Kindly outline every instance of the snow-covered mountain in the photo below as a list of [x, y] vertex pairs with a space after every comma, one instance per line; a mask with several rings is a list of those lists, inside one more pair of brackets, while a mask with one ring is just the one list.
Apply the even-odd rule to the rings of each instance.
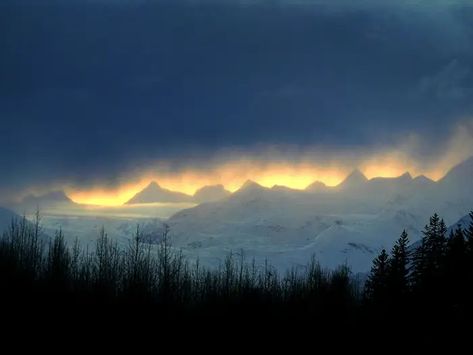
[[22, 204], [26, 204], [59, 203], [73, 203], [73, 201], [66, 195], [64, 191], [60, 190], [52, 191], [45, 194], [39, 195], [34, 195], [32, 194], [27, 196], [22, 199]]
[[309, 192], [314, 192], [327, 191], [329, 188], [327, 185], [320, 181], [316, 181], [314, 182], [308, 186], [307, 186], [305, 190]]
[[139, 192], [126, 203], [127, 205], [136, 204], [165, 203], [180, 203], [184, 202], [203, 203], [216, 201], [224, 198], [232, 194], [220, 184], [216, 185], [205, 186], [196, 191], [193, 196], [163, 188], [156, 182], [152, 182], [145, 188]]
[[238, 191], [221, 200], [178, 212], [168, 220], [175, 244], [187, 252], [211, 263], [216, 263], [230, 251], [244, 250], [246, 255], [260, 261], [267, 259], [280, 268], [304, 264], [313, 253], [324, 266], [334, 267], [342, 263], [348, 263], [355, 272], [368, 270], [375, 255], [382, 248], [390, 248], [403, 229], [407, 230], [413, 243], [420, 238], [422, 228], [435, 211], [445, 218], [447, 224], [453, 224], [473, 208], [473, 158], [452, 169], [439, 183], [422, 176], [414, 178], [408, 173], [395, 178], [376, 178], [369, 180], [357, 169], [336, 187], [326, 187], [317, 183], [311, 188], [301, 191], [282, 187], [266, 188], [251, 181], [246, 182]]
[[65, 193], [64, 191], [58, 190], [56, 191], [52, 191], [44, 194], [38, 195], [31, 194], [24, 197], [20, 202], [20, 203], [14, 206], [15, 210], [21, 213], [31, 214], [38, 208], [41, 210], [45, 209], [56, 208], [71, 208], [79, 206], [71, 200]]
[[[414, 244], [421, 236], [421, 232], [429, 217], [435, 212], [439, 213], [448, 225], [454, 224], [473, 209], [473, 158], [451, 169], [441, 181], [435, 182], [423, 176], [413, 178], [409, 173], [393, 178], [380, 178], [368, 179], [357, 169], [338, 186], [330, 187], [316, 182], [304, 190], [297, 190], [282, 186], [264, 187], [253, 181], [248, 181], [237, 191], [231, 194], [221, 186], [204, 187], [193, 196], [177, 193], [164, 189], [153, 183], [135, 197], [126, 207], [132, 208], [152, 205], [147, 202], [187, 200], [205, 202], [194, 207], [181, 210], [168, 219], [144, 218], [138, 219], [128, 215], [114, 218], [85, 216], [70, 218], [59, 215], [46, 216], [44, 220], [49, 233], [61, 227], [69, 238], [78, 237], [86, 243], [93, 243], [101, 227], [105, 226], [110, 236], [114, 236], [125, 245], [139, 224], [147, 238], [153, 241], [159, 241], [164, 222], [171, 226], [172, 245], [183, 250], [184, 254], [190, 258], [196, 258], [208, 265], [217, 265], [231, 252], [243, 251], [248, 259], [255, 258], [256, 262], [262, 264], [266, 258], [281, 270], [306, 263], [313, 254], [323, 266], [335, 267], [343, 263], [349, 264], [354, 272], [365, 272], [369, 270], [372, 260], [382, 247], [390, 249], [404, 228], [408, 231], [411, 240]], [[56, 200], [63, 201], [63, 197], [58, 194]]]
[[473, 157], [470, 158], [450, 169], [447, 173], [439, 182], [439, 186], [446, 186], [450, 188], [456, 187], [458, 189], [468, 189], [469, 191], [473, 191], [473, 185], [471, 179], [473, 175]]
[[450, 230], [454, 230], [459, 227], [460, 228], [466, 230], [464, 229], [469, 229], [471, 223], [473, 223], [473, 216], [469, 214], [468, 214], [464, 216], [451, 226], [449, 228], [449, 233], [450, 231]]
[[192, 201], [192, 196], [179, 192], [172, 191], [161, 187], [157, 182], [151, 182], [148, 186], [131, 198], [126, 204], [133, 204], [156, 203], [160, 202], [163, 203], [167, 203], [171, 202], [175, 203], [180, 202], [188, 202]]
[[433, 212], [437, 212], [440, 216], [444, 218], [447, 224], [452, 224], [473, 209], [473, 156], [454, 167], [441, 179], [437, 182], [427, 181], [422, 181], [422, 188], [419, 189], [424, 193], [413, 195], [405, 204], [406, 208], [419, 214], [425, 216], [431, 215]]
[[93, 251], [94, 247], [103, 227], [106, 234], [123, 248], [125, 248], [129, 245], [129, 241], [135, 236], [138, 226], [142, 236], [146, 241], [151, 240], [156, 243], [162, 234], [163, 226], [163, 220], [156, 218], [147, 218], [103, 216], [79, 216], [44, 215], [41, 217], [42, 229], [49, 236], [54, 236], [57, 231], [61, 230], [68, 245], [73, 245], [77, 237], [83, 247]]
[[199, 203], [211, 202], [219, 200], [229, 196], [231, 194], [230, 191], [226, 190], [223, 185], [219, 184], [217, 185], [205, 186], [196, 191], [193, 197], [194, 202]]
[[360, 170], [356, 169], [344, 180], [344, 181], [337, 186], [338, 191], [339, 190], [351, 190], [365, 186], [368, 181], [368, 180]]

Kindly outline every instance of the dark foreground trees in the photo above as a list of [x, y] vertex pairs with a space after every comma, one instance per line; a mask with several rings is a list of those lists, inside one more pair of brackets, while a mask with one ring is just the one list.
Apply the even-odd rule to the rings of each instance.
[[436, 213], [432, 216], [423, 231], [423, 238], [415, 245], [411, 246], [405, 230], [394, 246], [389, 256], [384, 249], [373, 262], [373, 267], [365, 285], [365, 301], [373, 305], [384, 305], [392, 307], [407, 302], [416, 302], [422, 305], [465, 306], [470, 303], [468, 299], [472, 284], [471, 274], [472, 270], [472, 240], [469, 236], [473, 227], [473, 213], [470, 213], [471, 220], [469, 225], [465, 230], [458, 226], [447, 235], [447, 229], [443, 220]]
[[267, 262], [263, 265], [257, 265], [255, 261], [246, 261], [242, 252], [232, 253], [216, 268], [203, 268], [199, 262], [190, 263], [180, 251], [171, 246], [168, 227], [159, 238], [160, 244], [147, 243], [139, 228], [127, 247], [123, 249], [102, 229], [93, 248], [82, 248], [77, 241], [70, 248], [66, 243], [63, 233], [59, 230], [50, 241], [42, 240], [36, 231], [36, 225], [24, 219], [13, 222], [0, 240], [0, 297], [16, 300], [19, 294], [32, 299], [42, 298], [43, 303], [52, 298], [88, 304], [116, 303], [121, 304], [145, 304], [149, 306], [161, 306], [166, 309], [195, 310], [217, 307], [221, 309], [248, 306], [263, 311], [270, 306], [284, 312], [293, 306], [300, 310], [300, 316], [323, 310], [336, 309], [341, 303], [345, 307], [355, 299], [357, 287], [346, 266], [332, 271], [323, 269], [314, 258], [305, 266], [295, 267], [283, 275]]
[[[373, 263], [373, 267], [365, 285], [363, 314], [373, 323], [398, 325], [400, 330], [410, 329], [412, 331], [402, 336], [415, 337], [409, 341], [404, 338], [404, 342], [414, 343], [418, 346], [413, 353], [421, 353], [428, 347], [432, 352], [445, 351], [456, 353], [456, 345], [468, 346], [468, 340], [473, 328], [472, 318], [473, 312], [473, 280], [472, 276], [473, 268], [471, 231], [473, 230], [473, 213], [469, 213], [471, 218], [468, 228], [462, 229], [459, 225], [447, 235], [447, 229], [443, 220], [435, 213], [423, 230], [423, 238], [414, 245], [409, 245], [408, 234], [404, 231], [389, 255], [383, 250]], [[444, 346], [447, 344], [451, 349], [440, 349], [440, 345]], [[391, 328], [383, 326], [381, 332]]]
[[218, 268], [203, 268], [199, 262], [191, 263], [170, 244], [169, 229], [165, 228], [158, 245], [148, 244], [138, 227], [128, 246], [123, 249], [102, 230], [93, 249], [82, 248], [78, 242], [68, 247], [60, 230], [50, 242], [41, 238], [39, 226], [24, 219], [13, 222], [0, 240], [0, 306], [3, 318], [12, 320], [33, 319], [39, 322], [59, 316], [60, 324], [85, 320], [91, 326], [108, 320], [101, 328], [125, 324], [153, 323], [151, 329], [164, 326], [168, 331], [200, 323], [189, 331], [203, 330], [203, 323], [209, 321], [221, 331], [237, 324], [245, 324], [238, 330], [249, 329], [257, 333], [269, 330], [305, 333], [309, 332], [320, 340], [343, 339], [338, 345], [357, 344], [362, 341], [373, 344], [379, 341], [392, 341], [402, 346], [401, 337], [408, 337], [403, 342], [434, 345], [459, 327], [460, 332], [471, 329], [473, 266], [473, 212], [470, 224], [466, 229], [457, 228], [448, 235], [445, 225], [437, 214], [431, 217], [420, 242], [411, 245], [407, 234], [404, 230], [389, 253], [384, 249], [376, 259], [364, 287], [345, 265], [333, 271], [323, 269], [314, 258], [306, 266], [294, 268], [283, 274], [269, 264], [258, 265], [253, 261], [246, 261], [242, 252], [230, 254]]

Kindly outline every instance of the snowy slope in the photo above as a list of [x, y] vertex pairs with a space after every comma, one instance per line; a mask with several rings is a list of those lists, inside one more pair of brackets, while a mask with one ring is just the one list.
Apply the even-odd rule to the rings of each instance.
[[185, 202], [200, 203], [213, 202], [227, 197], [231, 194], [230, 191], [226, 190], [223, 185], [219, 184], [216, 185], [204, 186], [196, 191], [193, 196], [178, 192], [172, 191], [161, 187], [158, 183], [152, 182], [145, 188], [139, 192], [126, 203], [127, 205], [134, 204], [168, 203], [181, 203]]
[[231, 194], [230, 191], [226, 190], [223, 185], [219, 184], [219, 185], [204, 186], [195, 192], [193, 196], [193, 200], [197, 203], [201, 203], [217, 201], [229, 196]]
[[60, 191], [52, 191], [44, 194], [38, 195], [34, 195], [32, 194], [25, 197], [18, 204], [13, 206], [16, 212], [23, 214], [32, 214], [39, 208], [40, 210], [55, 209], [66, 209], [77, 208], [79, 205], [75, 203], [66, 195], [64, 191], [58, 190]]
[[190, 255], [196, 256], [211, 263], [222, 259], [230, 250], [237, 251], [243, 249], [247, 257], [253, 257], [261, 262], [267, 258], [274, 264], [282, 269], [291, 266], [305, 264], [311, 255], [315, 255], [324, 266], [334, 267], [342, 263], [350, 265], [355, 272], [368, 270], [374, 257], [382, 247], [389, 249], [405, 228], [414, 242], [420, 238], [422, 229], [431, 214], [437, 212], [444, 216], [448, 225], [453, 223], [473, 208], [473, 160], [469, 160], [454, 169], [443, 179], [437, 183], [422, 176], [415, 178], [406, 173], [396, 178], [377, 178], [369, 180], [356, 170], [339, 186], [332, 188], [325, 188], [319, 184], [303, 191], [279, 187], [268, 189], [250, 181], [232, 195], [217, 202], [204, 204], [177, 213], [168, 220], [175, 244], [181, 246]]
[[172, 191], [161, 187], [157, 182], [151, 182], [146, 188], [139, 192], [125, 204], [141, 204], [145, 203], [168, 202], [188, 202], [192, 201], [192, 196], [179, 192]]
[[44, 232], [53, 237], [57, 231], [61, 230], [67, 243], [71, 245], [77, 238], [83, 246], [92, 250], [95, 246], [96, 241], [100, 234], [102, 228], [104, 228], [106, 234], [112, 239], [118, 242], [122, 247], [126, 247], [130, 239], [134, 237], [138, 226], [145, 240], [158, 241], [161, 235], [163, 226], [163, 220], [156, 218], [136, 218], [95, 216], [66, 216], [44, 215], [41, 220]]
[[473, 218], [469, 215], [471, 214], [467, 214], [449, 227], [449, 232], [452, 230], [454, 230], [459, 227], [459, 228], [464, 229], [464, 230], [469, 228], [470, 224], [473, 223]]
[[[414, 178], [407, 173], [395, 178], [377, 178], [369, 180], [359, 171], [355, 171], [337, 187], [327, 187], [317, 183], [305, 190], [296, 190], [281, 186], [266, 188], [248, 180], [236, 193], [223, 196], [212, 202], [208, 202], [177, 212], [168, 219], [146, 218], [136, 218], [132, 216], [46, 216], [43, 220], [50, 235], [61, 226], [69, 241], [76, 237], [88, 244], [94, 242], [102, 226], [121, 244], [126, 245], [139, 223], [147, 239], [158, 242], [165, 222], [171, 227], [172, 245], [182, 249], [185, 255], [192, 259], [198, 257], [201, 262], [208, 265], [218, 265], [231, 252], [243, 251], [248, 259], [255, 258], [256, 262], [263, 264], [266, 258], [274, 265], [282, 270], [295, 266], [305, 265], [313, 254], [324, 266], [333, 267], [345, 263], [352, 267], [353, 272], [365, 272], [369, 270], [372, 260], [382, 247], [390, 249], [403, 230], [407, 230], [411, 241], [415, 243], [421, 236], [421, 231], [434, 211], [444, 217], [447, 225], [452, 225], [473, 209], [473, 158], [451, 170], [441, 181], [435, 182], [423, 176]], [[209, 196], [221, 188], [209, 189]]]

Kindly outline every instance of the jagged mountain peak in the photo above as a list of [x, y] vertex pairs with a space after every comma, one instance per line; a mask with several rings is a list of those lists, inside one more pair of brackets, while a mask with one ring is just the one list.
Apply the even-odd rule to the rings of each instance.
[[399, 179], [411, 180], [413, 179], [411, 174], [409, 173], [411, 172], [406, 171], [406, 172], [399, 176]]
[[306, 191], [318, 191], [323, 190], [327, 188], [327, 185], [324, 183], [320, 181], [316, 180], [305, 188]]
[[30, 204], [33, 203], [73, 203], [72, 201], [63, 190], [55, 190], [40, 195], [36, 195], [32, 194], [27, 196], [23, 198], [22, 203]]
[[439, 181], [442, 183], [450, 183], [448, 182], [456, 183], [460, 183], [469, 181], [473, 181], [473, 156], [469, 158], [458, 164], [449, 170], [445, 176]]
[[375, 177], [369, 180], [371, 182], [409, 182], [413, 180], [412, 175], [408, 172], [407, 172], [395, 177]]
[[156, 181], [152, 181], [142, 190], [133, 196], [126, 204], [156, 203], [181, 202], [188, 202], [192, 200], [191, 196], [183, 193], [170, 190], [161, 187]]
[[247, 179], [243, 185], [242, 185], [238, 191], [243, 191], [251, 189], [263, 189], [265, 188], [256, 182], [252, 180], [248, 179], [248, 181]]
[[196, 202], [200, 203], [207, 202], [211, 202], [219, 200], [228, 196], [232, 193], [225, 189], [224, 185], [220, 184], [215, 184], [217, 185], [212, 185], [204, 186], [199, 189], [194, 193], [193, 197]]
[[342, 183], [338, 185], [338, 186], [343, 188], [353, 186], [357, 186], [366, 183], [368, 180], [364, 174], [357, 168], [356, 168], [348, 175]]
[[161, 186], [155, 181], [151, 181], [147, 186], [145, 189], [152, 188], [161, 188]]
[[420, 175], [416, 177], [412, 180], [418, 183], [427, 184], [431, 184], [435, 181], [429, 178], [424, 175]]

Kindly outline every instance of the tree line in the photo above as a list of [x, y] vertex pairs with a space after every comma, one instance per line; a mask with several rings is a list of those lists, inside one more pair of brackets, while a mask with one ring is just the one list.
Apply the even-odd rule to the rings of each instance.
[[0, 303], [3, 316], [12, 311], [12, 320], [17, 320], [19, 312], [31, 319], [33, 314], [59, 314], [64, 317], [98, 317], [93, 313], [108, 310], [110, 319], [126, 314], [154, 320], [158, 320], [169, 328], [169, 321], [210, 318], [226, 324], [242, 321], [249, 327], [272, 327], [281, 326], [292, 331], [292, 325], [306, 323], [323, 339], [323, 333], [357, 342], [367, 336], [376, 340], [399, 336], [399, 329], [410, 327], [415, 330], [412, 342], [434, 344], [459, 326], [465, 332], [472, 316], [473, 254], [473, 211], [467, 228], [456, 227], [449, 233], [443, 220], [435, 213], [423, 230], [423, 238], [414, 244], [410, 243], [408, 234], [404, 230], [388, 254], [384, 248], [373, 261], [372, 268], [365, 283], [344, 264], [334, 270], [323, 269], [314, 256], [304, 267], [294, 267], [283, 274], [268, 262], [258, 265], [255, 260], [247, 260], [243, 252], [229, 254], [216, 268], [203, 267], [198, 260], [191, 262], [185, 258], [182, 251], [173, 247], [168, 226], [159, 236], [157, 244], [149, 242], [138, 226], [128, 245], [124, 249], [102, 229], [93, 248], [83, 247], [77, 240], [68, 246], [60, 229], [53, 238], [43, 238], [39, 215], [32, 222], [25, 218], [13, 220], [0, 239]]
[[[282, 274], [267, 261], [260, 265], [254, 260], [247, 260], [243, 251], [230, 253], [217, 267], [204, 267], [198, 260], [191, 262], [185, 258], [182, 251], [172, 246], [169, 227], [165, 227], [160, 236], [145, 237], [138, 226], [127, 247], [123, 248], [102, 228], [93, 248], [82, 247], [77, 239], [69, 247], [61, 230], [50, 240], [43, 240], [38, 217], [33, 223], [23, 218], [13, 221], [0, 240], [0, 297], [8, 297], [15, 301], [23, 297], [40, 297], [46, 295], [48, 299], [73, 301], [86, 304], [137, 303], [175, 309], [224, 308], [254, 306], [261, 311], [270, 306], [282, 310], [296, 303], [300, 309], [329, 309], [342, 306], [347, 306], [355, 300], [360, 288], [352, 277], [348, 266], [341, 266], [335, 270], [323, 269], [314, 257], [304, 267], [295, 267]], [[158, 239], [158, 243], [148, 241]]]
[[471, 298], [471, 285], [473, 285], [473, 212], [470, 212], [470, 223], [465, 229], [458, 225], [448, 233], [444, 220], [436, 214], [432, 216], [422, 232], [423, 236], [419, 242], [411, 246], [405, 229], [389, 253], [384, 248], [373, 261], [373, 265], [364, 289], [364, 301], [376, 307], [398, 307], [408, 302], [421, 301], [424, 305], [441, 303], [453, 306], [465, 306]]

